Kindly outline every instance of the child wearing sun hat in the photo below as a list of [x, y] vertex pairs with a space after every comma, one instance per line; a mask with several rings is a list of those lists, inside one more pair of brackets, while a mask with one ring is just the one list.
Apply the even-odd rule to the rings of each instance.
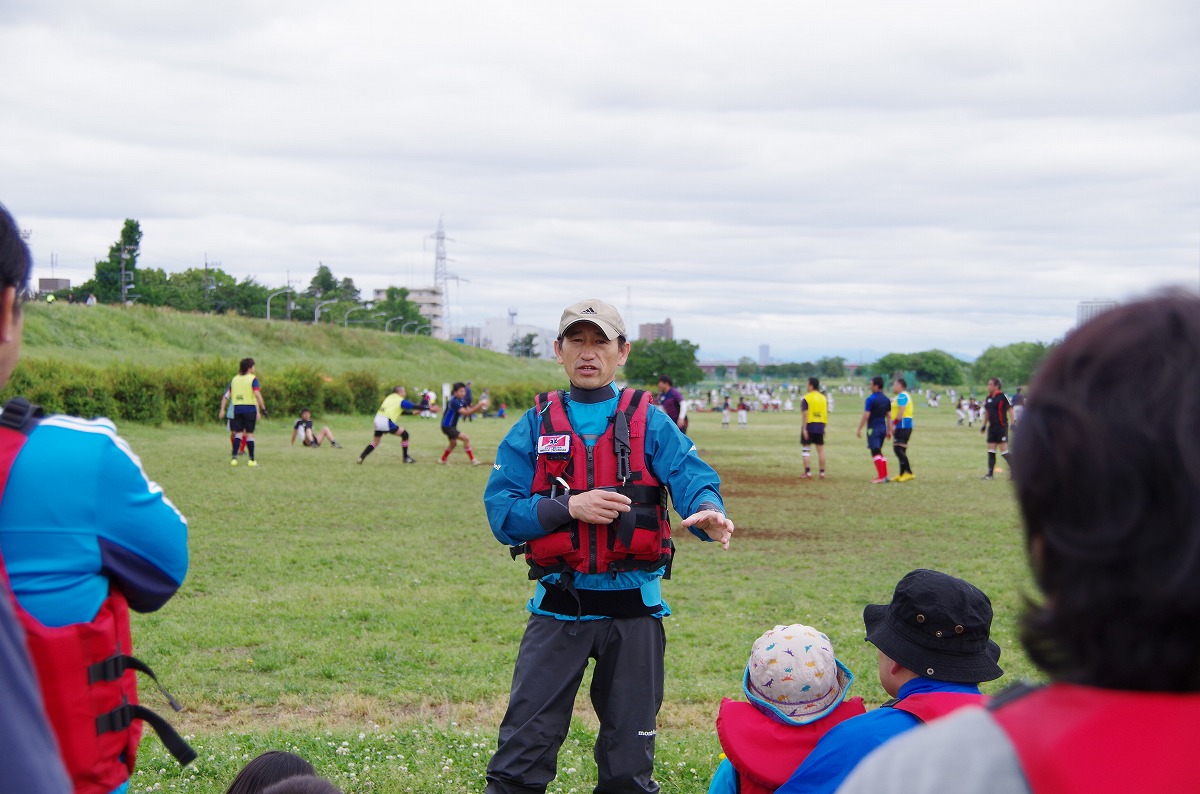
[[835, 657], [829, 637], [812, 627], [795, 624], [773, 628], [755, 640], [743, 677], [743, 690], [748, 701], [722, 700], [717, 720], [717, 732], [726, 758], [719, 766], [709, 787], [709, 794], [755, 794], [774, 791], [783, 784], [826, 732], [841, 721], [865, 712], [861, 698], [845, 699], [854, 678], [850, 670]]

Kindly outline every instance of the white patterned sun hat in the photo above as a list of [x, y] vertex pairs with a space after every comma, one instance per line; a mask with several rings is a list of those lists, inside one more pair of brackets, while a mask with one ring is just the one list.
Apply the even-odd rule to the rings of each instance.
[[778, 626], [759, 637], [753, 645], [744, 676], [743, 688], [747, 698], [766, 715], [784, 724], [800, 725], [812, 722], [826, 715], [842, 702], [854, 678], [849, 669], [835, 657], [829, 637], [814, 628], [799, 624]]

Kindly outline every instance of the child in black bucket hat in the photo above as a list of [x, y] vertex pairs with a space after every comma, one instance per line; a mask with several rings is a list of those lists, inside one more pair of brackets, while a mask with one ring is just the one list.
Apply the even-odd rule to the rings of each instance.
[[878, 648], [880, 683], [892, 698], [880, 708], [841, 723], [828, 732], [777, 794], [834, 792], [862, 759], [888, 740], [915, 727], [966, 706], [982, 704], [984, 698], [977, 685], [1004, 675], [997, 663], [1001, 648], [989, 638], [993, 611], [987, 595], [968, 582], [937, 571], [918, 568], [899, 580], [889, 604], [868, 604], [864, 610], [866, 639]]

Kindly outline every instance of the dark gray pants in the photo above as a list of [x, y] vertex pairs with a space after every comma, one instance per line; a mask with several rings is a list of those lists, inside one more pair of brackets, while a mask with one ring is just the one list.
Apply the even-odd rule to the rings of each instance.
[[589, 696], [601, 723], [594, 751], [599, 780], [593, 794], [655, 794], [660, 787], [652, 780], [657, 714], [663, 699], [665, 634], [660, 618], [646, 617], [610, 619], [574, 622], [531, 614], [517, 656], [508, 708], [499, 731], [498, 746], [488, 765], [486, 794], [521, 794], [544, 792], [557, 773], [557, 754], [569, 728], [574, 701], [589, 659], [597, 659]]

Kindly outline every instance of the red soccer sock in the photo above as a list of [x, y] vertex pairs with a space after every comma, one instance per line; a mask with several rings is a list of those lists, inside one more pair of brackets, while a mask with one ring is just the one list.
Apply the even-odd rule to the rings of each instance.
[[880, 479], [885, 479], [888, 477], [887, 462], [885, 458], [881, 456], [877, 456], [873, 459], [877, 472], [877, 477]]
[[473, 453], [472, 448], [468, 446], [464, 446], [464, 450], [468, 456], [469, 460], [474, 461], [475, 459]]
[[446, 449], [443, 454], [441, 458], [443, 462], [447, 460], [452, 451], [451, 449]]
[[247, 440], [244, 436], [241, 439], [241, 452], [247, 452]]

